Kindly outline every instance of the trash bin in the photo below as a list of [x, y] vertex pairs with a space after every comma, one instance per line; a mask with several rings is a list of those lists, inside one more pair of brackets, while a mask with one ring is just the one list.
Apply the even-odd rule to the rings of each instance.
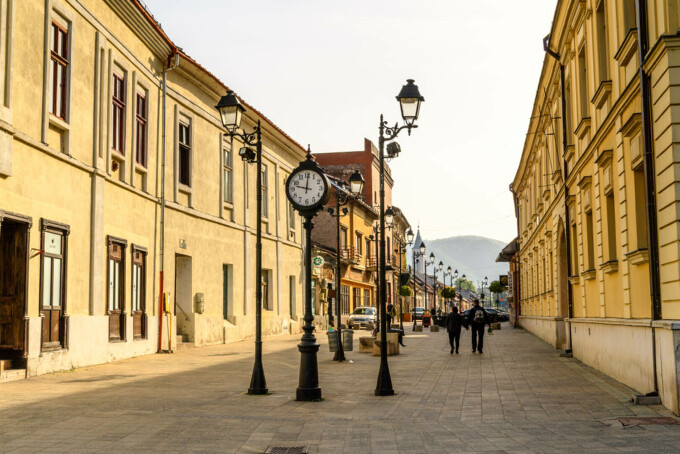
[[327, 332], [328, 340], [329, 351], [332, 352], [337, 352], [339, 348], [339, 335], [338, 331], [334, 330], [335, 331], [329, 331]]
[[343, 330], [342, 331], [342, 342], [343, 350], [346, 351], [353, 351], [353, 335], [354, 331], [351, 329], [345, 329]]

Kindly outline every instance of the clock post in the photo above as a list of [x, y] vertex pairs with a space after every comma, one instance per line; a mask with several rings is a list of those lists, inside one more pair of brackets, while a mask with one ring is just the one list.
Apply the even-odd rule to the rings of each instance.
[[303, 224], [305, 231], [304, 258], [305, 280], [305, 305], [303, 329], [304, 333], [298, 346], [301, 356], [299, 376], [299, 385], [296, 391], [296, 401], [320, 401], [322, 396], [321, 389], [319, 385], [317, 355], [319, 346], [313, 333], [314, 329], [312, 310], [312, 290], [311, 286], [312, 272], [312, 255], [311, 236], [314, 224], [312, 220], [330, 198], [330, 183], [323, 171], [312, 158], [311, 151], [308, 147], [306, 160], [302, 162], [290, 175], [286, 183], [286, 195], [293, 206], [305, 220]]

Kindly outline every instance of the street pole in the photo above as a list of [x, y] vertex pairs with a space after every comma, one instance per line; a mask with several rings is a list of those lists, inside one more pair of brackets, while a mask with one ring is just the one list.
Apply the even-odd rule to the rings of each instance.
[[336, 329], [338, 333], [338, 349], [335, 354], [333, 359], [340, 362], [346, 360], [344, 353], [342, 342], [341, 319], [340, 297], [341, 281], [341, 262], [340, 239], [340, 219], [341, 215], [340, 208], [340, 196], [339, 189], [336, 187], [336, 232], [337, 236], [336, 241], [336, 257], [337, 261], [336, 276], [336, 294], [335, 300], [336, 310], [336, 316], [338, 321], [336, 325]]

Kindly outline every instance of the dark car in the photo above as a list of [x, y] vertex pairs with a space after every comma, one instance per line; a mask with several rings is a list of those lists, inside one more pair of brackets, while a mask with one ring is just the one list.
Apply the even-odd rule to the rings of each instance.
[[503, 322], [507, 321], [509, 320], [509, 316], [505, 313], [501, 311], [498, 311], [494, 308], [484, 308], [488, 314], [489, 315], [490, 321]]
[[412, 318], [414, 320], [422, 320], [422, 317], [425, 311], [425, 307], [416, 307], [411, 310]]

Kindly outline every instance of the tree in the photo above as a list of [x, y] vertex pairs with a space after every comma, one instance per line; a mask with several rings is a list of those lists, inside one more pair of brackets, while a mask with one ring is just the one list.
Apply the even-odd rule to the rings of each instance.
[[444, 299], [451, 300], [455, 298], [456, 294], [456, 292], [454, 288], [448, 286], [441, 288], [440, 294]]
[[500, 281], [497, 280], [493, 281], [489, 284], [489, 292], [493, 294], [498, 294], [503, 293], [504, 289]]
[[463, 280], [462, 278], [459, 278], [455, 280], [454, 287], [456, 288], [460, 288], [464, 290], [468, 290], [476, 292], [476, 288], [473, 282], [467, 279]]

